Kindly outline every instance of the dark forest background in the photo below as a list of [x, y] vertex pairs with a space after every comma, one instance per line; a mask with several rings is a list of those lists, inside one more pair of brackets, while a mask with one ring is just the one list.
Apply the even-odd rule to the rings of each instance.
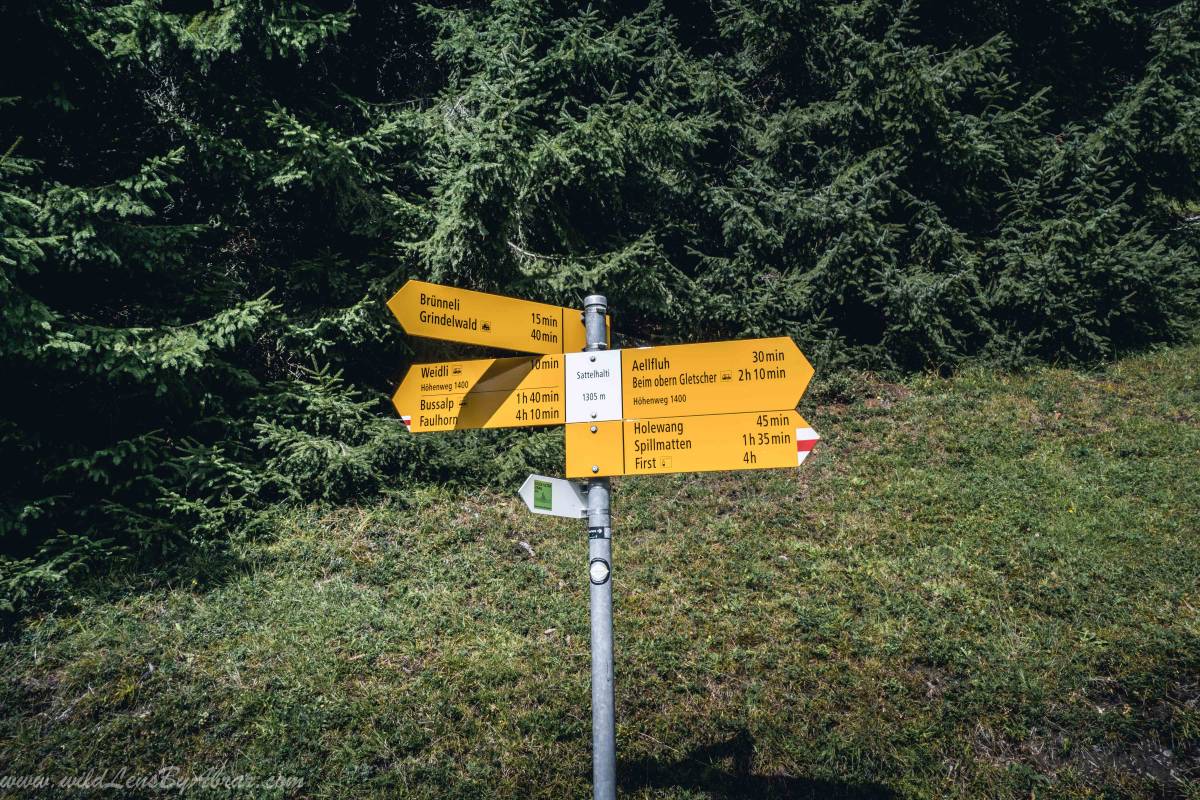
[[1093, 364], [1194, 330], [1200, 281], [1200, 4], [1109, 0], [823, 1], [385, 3], [146, 0], [3, 2], [0, 107], [0, 464], [0, 608], [14, 609], [114, 560], [151, 561], [254, 533], [259, 509], [274, 501], [350, 501], [413, 481], [505, 482], [561, 464], [560, 431], [407, 436], [385, 400], [412, 360], [451, 353], [402, 335], [383, 303], [409, 276], [571, 306], [595, 290], [611, 300], [618, 345], [790, 334], [819, 369], [944, 370], [975, 359], [1009, 370], [1034, 360]]

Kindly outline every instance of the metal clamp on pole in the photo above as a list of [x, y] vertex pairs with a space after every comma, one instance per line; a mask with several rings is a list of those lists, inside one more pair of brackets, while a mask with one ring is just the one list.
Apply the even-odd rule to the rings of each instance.
[[[592, 676], [593, 764], [593, 795], [596, 800], [615, 800], [616, 784], [616, 763], [612, 615], [610, 479], [606, 478], [589, 478], [587, 490], [587, 512], [588, 530]], [[590, 295], [584, 299], [584, 322], [586, 333], [586, 351], [607, 350], [607, 301], [604, 295]]]

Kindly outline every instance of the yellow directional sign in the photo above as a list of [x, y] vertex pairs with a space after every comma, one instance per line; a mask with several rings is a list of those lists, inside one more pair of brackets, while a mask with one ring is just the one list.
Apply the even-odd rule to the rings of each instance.
[[625, 419], [741, 412], [745, 411], [795, 409], [813, 375], [813, 367], [789, 337], [770, 338], [643, 348], [622, 351], [622, 391]]
[[413, 433], [462, 429], [560, 425], [565, 421], [564, 387], [564, 357], [560, 355], [471, 360], [413, 365], [391, 400], [406, 426]]
[[819, 437], [802, 417], [793, 410], [636, 419], [613, 422], [567, 424], [566, 474], [568, 478], [579, 477], [795, 467], [803, 462]]
[[411, 335], [533, 353], [550, 354], [583, 351], [586, 337], [580, 311], [547, 304], [410, 280], [386, 303], [405, 331]]

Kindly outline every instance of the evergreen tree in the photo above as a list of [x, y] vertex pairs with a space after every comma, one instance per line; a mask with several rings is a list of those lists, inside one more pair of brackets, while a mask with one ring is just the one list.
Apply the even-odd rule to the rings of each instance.
[[484, 432], [412, 439], [396, 424], [386, 397], [410, 363], [463, 352], [403, 337], [382, 303], [409, 276], [569, 305], [600, 289], [612, 300], [619, 344], [792, 334], [824, 373], [842, 365], [915, 370], [985, 356], [1010, 365], [1036, 358], [1089, 362], [1181, 335], [1196, 324], [1200, 187], [1200, 18], [1197, 2], [834, 0], [720, 0], [716, 3], [638, 2], [351, 3], [347, 0], [49, 0], [5, 7], [4, 98], [0, 103], [0, 365], [9, 379], [0, 398], [0, 453], [13, 475], [0, 492], [0, 606], [11, 607], [113, 557], [160, 556], [187, 546], [216, 546], [273, 500], [349, 500], [410, 480], [508, 480], [533, 465], [552, 470], [562, 457], [558, 432]]

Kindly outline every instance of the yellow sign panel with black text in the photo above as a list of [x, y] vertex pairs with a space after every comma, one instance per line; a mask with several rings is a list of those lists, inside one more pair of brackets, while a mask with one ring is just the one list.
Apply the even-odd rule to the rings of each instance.
[[[567, 425], [567, 478], [796, 467], [804, 462], [819, 436], [797, 412], [790, 410], [623, 420], [618, 430], [615, 423], [601, 423], [594, 434], [586, 423]], [[610, 455], [619, 446], [624, 456], [620, 462]]]
[[532, 353], [553, 354], [583, 351], [587, 342], [581, 311], [547, 304], [413, 280], [409, 281], [386, 303], [404, 329], [411, 335]]
[[474, 360], [413, 365], [391, 400], [404, 423], [412, 433], [479, 428], [496, 428], [557, 425], [565, 421], [564, 384], [564, 359], [562, 355], [536, 356]]
[[740, 412], [745, 411], [795, 409], [813, 375], [813, 367], [789, 337], [768, 338], [643, 348], [623, 351], [622, 376], [623, 416], [627, 419]]

